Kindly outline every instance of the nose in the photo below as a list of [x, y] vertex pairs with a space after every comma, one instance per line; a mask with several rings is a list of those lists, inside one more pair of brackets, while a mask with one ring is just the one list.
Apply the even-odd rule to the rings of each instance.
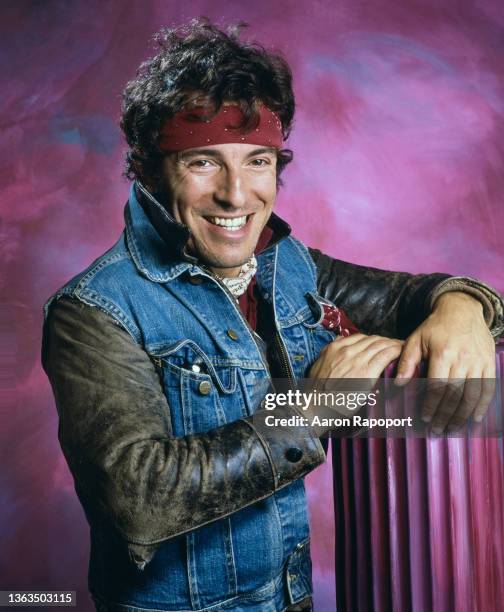
[[219, 178], [219, 182], [214, 193], [214, 199], [222, 206], [226, 208], [244, 208], [246, 201], [246, 185], [240, 169], [228, 166]]

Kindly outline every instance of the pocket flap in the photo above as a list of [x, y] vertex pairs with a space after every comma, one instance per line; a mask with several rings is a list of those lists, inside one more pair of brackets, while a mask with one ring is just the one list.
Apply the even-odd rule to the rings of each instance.
[[[234, 392], [236, 387], [236, 366], [228, 365], [222, 363], [222, 358], [217, 358], [213, 359], [203, 351], [199, 345], [190, 339], [184, 339], [168, 347], [149, 351], [149, 354], [158, 359], [162, 359], [169, 367], [182, 371], [184, 371], [185, 375], [196, 380], [204, 380], [210, 377], [218, 388], [224, 393], [228, 394]], [[214, 364], [214, 361], [218, 363], [218, 365]]]

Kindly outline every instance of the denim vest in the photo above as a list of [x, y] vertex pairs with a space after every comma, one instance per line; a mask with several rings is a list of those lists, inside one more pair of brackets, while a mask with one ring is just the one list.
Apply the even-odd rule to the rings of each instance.
[[[154, 199], [152, 205], [159, 222], [155, 228], [138, 200], [134, 185], [125, 210], [125, 230], [115, 245], [62, 288], [45, 304], [46, 317], [52, 299], [69, 294], [108, 313], [145, 349], [157, 367], [169, 405], [173, 436], [202, 433], [251, 414], [258, 408], [270, 384], [270, 373], [259, 343], [226, 287], [193, 260], [175, 257], [167, 239], [176, 223]], [[124, 604], [116, 609], [201, 610], [232, 609], [247, 602], [257, 602], [257, 610], [267, 610], [266, 602], [276, 600], [278, 609], [303, 599], [312, 592], [309, 546], [309, 526], [303, 478], [299, 479], [267, 498], [224, 518], [164, 542], [143, 572], [130, 562], [120, 539], [91, 518], [91, 551], [89, 569], [89, 590], [99, 601]], [[334, 335], [321, 326], [323, 312], [316, 291], [316, 270], [308, 250], [290, 235], [258, 255], [257, 285], [262, 297], [270, 306], [286, 374], [293, 379], [305, 377], [312, 363]]]

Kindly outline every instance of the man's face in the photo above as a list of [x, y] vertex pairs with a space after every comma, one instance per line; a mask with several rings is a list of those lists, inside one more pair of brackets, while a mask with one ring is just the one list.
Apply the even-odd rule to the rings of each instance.
[[170, 204], [170, 211], [176, 220], [188, 226], [192, 233], [188, 246], [190, 251], [220, 276], [236, 276], [242, 266], [253, 254], [262, 230], [270, 216], [276, 195], [276, 150], [253, 144], [239, 144], [229, 143], [189, 149], [166, 156], [163, 163], [163, 174]]

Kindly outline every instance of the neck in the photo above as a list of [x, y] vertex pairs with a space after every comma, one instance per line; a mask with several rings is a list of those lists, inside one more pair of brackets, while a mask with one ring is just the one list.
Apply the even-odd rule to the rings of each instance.
[[[257, 261], [254, 255], [239, 268], [228, 268], [224, 269], [220, 268], [211, 268], [212, 272], [221, 278], [222, 281], [237, 300], [246, 291], [257, 270]], [[239, 272], [230, 277], [229, 273], [234, 270]], [[223, 272], [227, 275], [222, 277]]]
[[221, 278], [234, 278], [238, 276], [243, 266], [232, 268], [216, 268], [210, 267], [209, 269], [217, 276]]

